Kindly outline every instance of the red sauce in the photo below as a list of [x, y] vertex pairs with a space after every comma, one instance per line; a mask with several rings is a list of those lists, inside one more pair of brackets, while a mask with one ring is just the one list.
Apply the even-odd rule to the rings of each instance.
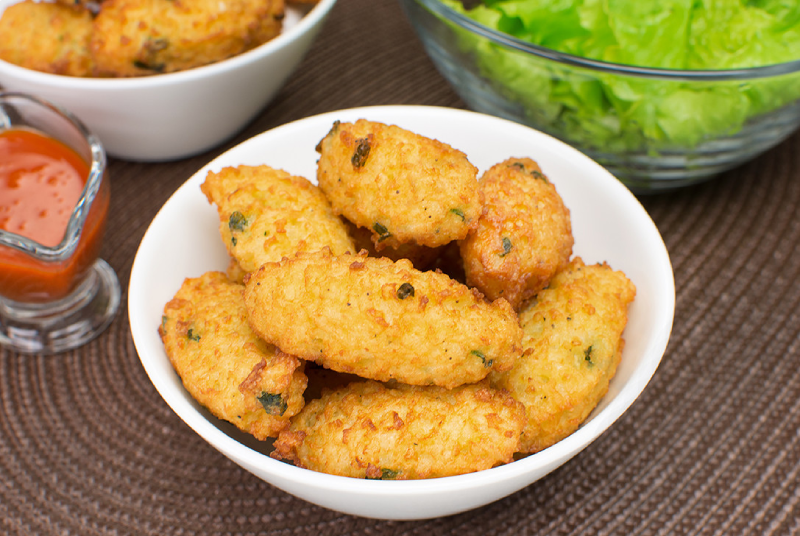
[[[70, 148], [58, 141], [35, 131], [23, 129], [0, 130], [0, 229], [24, 236], [48, 247], [57, 246], [63, 240], [67, 225], [89, 175], [89, 164]], [[109, 200], [107, 181], [103, 181], [103, 187], [93, 203], [76, 251], [71, 257], [61, 262], [46, 262], [5, 246], [0, 246], [0, 296], [21, 302], [48, 302], [65, 297], [78, 285], [98, 256]]]

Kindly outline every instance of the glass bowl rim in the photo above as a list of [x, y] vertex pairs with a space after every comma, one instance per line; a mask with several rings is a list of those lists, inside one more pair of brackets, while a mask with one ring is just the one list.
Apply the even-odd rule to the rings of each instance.
[[717, 70], [687, 70], [643, 67], [596, 60], [559, 51], [530, 43], [483, 25], [456, 11], [439, 0], [403, 0], [409, 3], [418, 3], [434, 13], [470, 32], [485, 38], [496, 44], [539, 57], [555, 61], [564, 64], [612, 74], [619, 74], [666, 80], [707, 82], [745, 80], [785, 75], [800, 72], [800, 58], [787, 62], [753, 67]]
[[[106, 171], [107, 160], [105, 152], [99, 138], [90, 131], [77, 117], [67, 110], [45, 99], [22, 92], [0, 91], [0, 101], [19, 100], [45, 108], [67, 120], [86, 141], [91, 155], [90, 170], [85, 185], [69, 219], [64, 235], [60, 243], [54, 246], [45, 246], [36, 241], [14, 233], [0, 229], [0, 244], [47, 262], [58, 262], [66, 260], [75, 252], [92, 204], [98, 193]], [[0, 120], [0, 132], [6, 128]]]

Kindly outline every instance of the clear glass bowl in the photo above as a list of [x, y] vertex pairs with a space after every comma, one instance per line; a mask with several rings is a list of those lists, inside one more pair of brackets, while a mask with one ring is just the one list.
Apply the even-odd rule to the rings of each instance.
[[0, 345], [19, 352], [50, 354], [69, 350], [88, 342], [104, 330], [114, 318], [120, 303], [120, 286], [114, 270], [99, 257], [109, 204], [110, 194], [105, 152], [97, 137], [69, 112], [47, 101], [21, 93], [0, 92], [0, 132], [9, 129], [31, 130], [58, 140], [77, 153], [89, 165], [89, 176], [69, 219], [60, 244], [49, 246], [9, 231], [0, 230]]
[[[636, 193], [658, 192], [701, 182], [754, 157], [781, 142], [800, 126], [800, 60], [755, 68], [714, 71], [692, 71], [643, 68], [586, 59], [531, 44], [486, 27], [457, 12], [437, 0], [399, 0], [434, 64], [468, 106], [475, 110], [523, 123], [565, 141], [599, 162]], [[685, 102], [717, 111], [692, 124], [691, 114], [673, 115], [676, 93]], [[620, 91], [630, 88], [630, 101]]]

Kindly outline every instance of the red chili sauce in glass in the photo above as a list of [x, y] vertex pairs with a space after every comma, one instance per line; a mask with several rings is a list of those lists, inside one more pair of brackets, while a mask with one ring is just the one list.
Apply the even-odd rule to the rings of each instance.
[[[88, 178], [90, 169], [86, 161], [70, 148], [54, 139], [32, 130], [11, 128], [0, 132], [0, 229], [31, 239], [46, 247], [58, 246], [64, 237], [67, 225]], [[46, 303], [66, 297], [81, 283], [86, 273], [98, 257], [109, 201], [107, 181], [103, 181], [103, 186], [94, 201], [83, 229], [77, 249], [68, 259], [58, 262], [48, 262], [0, 244], [0, 296], [22, 303]]]

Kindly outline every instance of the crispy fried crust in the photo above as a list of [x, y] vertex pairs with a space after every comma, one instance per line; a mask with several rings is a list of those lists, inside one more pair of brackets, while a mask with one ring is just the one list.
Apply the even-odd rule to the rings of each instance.
[[423, 387], [401, 386], [387, 388], [376, 382], [357, 382], [313, 400], [294, 418], [290, 429], [281, 433], [275, 444], [274, 457], [290, 459], [299, 466], [320, 472], [357, 478], [384, 479], [416, 479], [444, 477], [483, 470], [512, 461], [524, 420], [524, 408], [506, 393], [480, 384], [467, 385], [451, 390], [431, 386]]
[[544, 288], [556, 272], [566, 266], [572, 253], [573, 240], [569, 210], [565, 206], [555, 187], [542, 172], [536, 162], [528, 158], [511, 158], [490, 168], [481, 178], [480, 183], [484, 198], [484, 210], [477, 226], [460, 245], [467, 283], [476, 287], [490, 299], [505, 298], [517, 311], [530, 298]]
[[92, 31], [92, 15], [88, 10], [71, 8], [60, 4], [40, 3], [29, 0], [8, 6], [0, 18], [0, 59], [30, 69], [53, 74], [81, 77], [90, 76], [93, 70], [93, 64], [89, 49], [89, 44]]
[[535, 453], [554, 444], [575, 431], [605, 394], [618, 365], [624, 344], [622, 333], [627, 322], [627, 308], [635, 296], [635, 286], [622, 272], [614, 271], [606, 264], [585, 266], [580, 258], [575, 258], [566, 269], [554, 277], [549, 288], [542, 291], [520, 314], [520, 322], [524, 331], [524, 352], [510, 371], [490, 376], [493, 386], [507, 390], [526, 407], [527, 423], [522, 436], [521, 452]]
[[[342, 220], [333, 213], [328, 202], [320, 190], [308, 180], [265, 165], [254, 166], [225, 167], [217, 173], [209, 172], [201, 189], [210, 202], [217, 205], [222, 239], [232, 257], [237, 261], [240, 271], [247, 273], [254, 271], [265, 262], [277, 261], [286, 256], [293, 256], [300, 251], [315, 251], [328, 246], [334, 254], [355, 253], [354, 245]], [[228, 274], [235, 275], [237, 271], [233, 265]]]
[[262, 44], [280, 33], [284, 7], [283, 0], [227, 0], [223, 2], [216, 0], [106, 0], [95, 20], [91, 46], [98, 75], [120, 77], [139, 76], [184, 70], [216, 62], [236, 55]]
[[239, 428], [261, 440], [277, 436], [278, 432], [288, 426], [290, 417], [298, 413], [304, 404], [303, 394], [307, 380], [301, 363], [297, 358], [284, 353], [258, 339], [248, 326], [242, 294], [243, 286], [230, 282], [222, 272], [209, 272], [198, 278], [187, 279], [172, 300], [166, 304], [162, 323], [159, 330], [167, 355], [187, 390], [196, 400], [218, 418], [231, 422]]
[[488, 304], [481, 295], [439, 273], [417, 271], [408, 260], [393, 262], [389, 259], [346, 255], [336, 257], [324, 251], [305, 254], [276, 263], [267, 263], [250, 275], [246, 285], [245, 300], [251, 326], [262, 338], [287, 352], [336, 370], [380, 381], [396, 380], [413, 385], [434, 384], [450, 388], [483, 379], [490, 370], [508, 370], [520, 353], [521, 332], [516, 315], [504, 299]]
[[410, 242], [429, 247], [437, 247], [465, 237], [470, 228], [474, 227], [481, 212], [481, 202], [476, 179], [477, 171], [463, 153], [439, 141], [422, 136], [395, 126], [360, 119], [354, 123], [336, 123], [316, 148], [320, 153], [317, 176], [318, 182], [336, 211], [358, 226], [372, 230], [376, 249]]

